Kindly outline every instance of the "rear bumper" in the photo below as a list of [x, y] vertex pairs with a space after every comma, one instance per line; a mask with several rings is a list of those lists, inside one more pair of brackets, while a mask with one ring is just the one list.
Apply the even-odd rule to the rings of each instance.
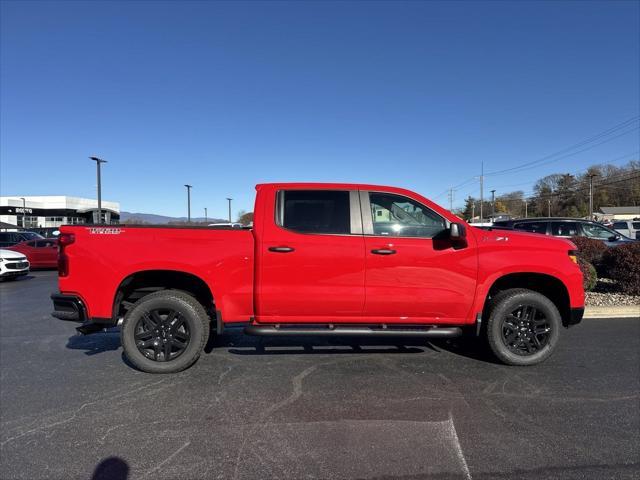
[[581, 308], [571, 308], [569, 318], [566, 319], [564, 327], [568, 327], [574, 325], [575, 325], [581, 322], [584, 314], [584, 307], [579, 307]]
[[79, 322], [83, 322], [87, 320], [86, 308], [80, 299], [76, 296], [72, 295], [52, 294], [51, 297], [54, 307], [53, 316], [59, 319]]

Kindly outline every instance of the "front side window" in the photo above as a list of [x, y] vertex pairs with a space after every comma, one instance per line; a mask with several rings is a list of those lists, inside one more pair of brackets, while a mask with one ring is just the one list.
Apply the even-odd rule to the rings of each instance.
[[616, 235], [617, 233], [610, 230], [602, 226], [595, 224], [588, 223], [584, 223], [582, 226], [585, 236], [593, 238], [602, 239], [608, 239], [611, 237]]
[[420, 237], [431, 238], [443, 232], [446, 228], [446, 223], [443, 218], [426, 207], [406, 197], [394, 194], [370, 192], [369, 195], [374, 235], [378, 235], [402, 237]]
[[578, 224], [574, 222], [552, 222], [552, 236], [570, 237], [578, 235]]
[[308, 233], [333, 234], [350, 234], [350, 196], [348, 191], [310, 190], [290, 190], [281, 193], [281, 225], [285, 228], [299, 232]]
[[547, 222], [527, 222], [525, 223], [518, 223], [514, 224], [514, 229], [533, 233], [537, 233], [546, 234], [547, 228]]

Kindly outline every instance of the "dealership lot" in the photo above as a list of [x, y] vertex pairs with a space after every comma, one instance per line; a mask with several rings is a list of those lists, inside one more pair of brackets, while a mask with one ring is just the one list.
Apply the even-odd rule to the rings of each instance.
[[640, 469], [640, 319], [586, 320], [576, 328], [563, 332], [560, 349], [549, 361], [537, 367], [519, 368], [498, 365], [473, 345], [411, 339], [378, 341], [354, 339], [275, 339], [246, 337], [240, 333], [228, 333], [215, 340], [196, 366], [179, 374], [165, 376], [144, 374], [131, 368], [123, 358], [118, 332], [76, 337], [73, 324], [51, 318], [49, 295], [56, 287], [55, 271], [34, 272], [22, 281], [0, 283], [0, 383], [1, 429], [0, 446], [2, 478], [239, 478], [407, 478], [639, 478]]

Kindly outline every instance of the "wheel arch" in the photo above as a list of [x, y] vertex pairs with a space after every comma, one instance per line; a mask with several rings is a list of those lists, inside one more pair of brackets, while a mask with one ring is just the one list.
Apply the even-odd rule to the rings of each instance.
[[490, 302], [493, 297], [502, 291], [514, 288], [525, 288], [539, 293], [543, 295], [553, 302], [560, 314], [562, 319], [563, 325], [567, 326], [571, 319], [570, 295], [568, 290], [564, 283], [557, 277], [548, 274], [536, 272], [518, 272], [506, 274], [494, 280], [485, 297], [482, 312], [483, 318], [488, 318]]
[[205, 309], [211, 318], [215, 318], [214, 295], [209, 285], [200, 277], [192, 273], [177, 270], [157, 269], [151, 269], [134, 272], [130, 274], [121, 281], [116, 290], [113, 303], [112, 315], [114, 319], [122, 318], [127, 310], [137, 301], [147, 295], [162, 290], [176, 290], [184, 292], [194, 297]]

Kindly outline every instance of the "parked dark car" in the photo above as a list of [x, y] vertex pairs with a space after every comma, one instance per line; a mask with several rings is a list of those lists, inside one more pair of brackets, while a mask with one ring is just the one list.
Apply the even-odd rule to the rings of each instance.
[[494, 222], [494, 228], [504, 228], [543, 234], [559, 237], [570, 238], [576, 236], [582, 236], [603, 241], [608, 246], [613, 246], [636, 241], [621, 234], [597, 222], [587, 220], [571, 218], [526, 218], [522, 219]]
[[16, 232], [0, 232], [0, 248], [12, 246], [25, 241], [42, 239], [43, 237], [37, 233], [28, 231], [18, 231]]

